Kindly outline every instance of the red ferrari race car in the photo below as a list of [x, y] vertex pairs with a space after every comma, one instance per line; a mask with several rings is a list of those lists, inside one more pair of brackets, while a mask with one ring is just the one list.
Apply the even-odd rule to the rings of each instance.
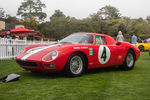
[[33, 71], [57, 72], [62, 71], [67, 75], [72, 76], [79, 76], [83, 74], [86, 69], [97, 68], [111, 66], [120, 66], [120, 68], [125, 70], [129, 70], [133, 69], [135, 62], [139, 57], [140, 55], [140, 50], [135, 47], [129, 43], [125, 42], [120, 42], [116, 43], [114, 39], [108, 35], [92, 33], [85, 33], [79, 32], [81, 33], [76, 33], [72, 34], [61, 40], [57, 43], [55, 43], [48, 45], [33, 45], [26, 48], [25, 47], [25, 51], [20, 54], [16, 57], [16, 62], [23, 68], [27, 70]]

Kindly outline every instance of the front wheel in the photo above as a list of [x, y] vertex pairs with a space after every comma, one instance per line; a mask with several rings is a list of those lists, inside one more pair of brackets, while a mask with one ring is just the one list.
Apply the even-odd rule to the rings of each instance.
[[125, 61], [124, 61], [123, 65], [122, 65], [119, 67], [123, 70], [129, 70], [133, 69], [135, 62], [135, 55], [134, 51], [130, 50], [129, 49], [126, 55]]
[[71, 55], [68, 60], [65, 67], [64, 72], [67, 76], [73, 76], [71, 77], [81, 76], [83, 73], [85, 69], [85, 62], [83, 58], [83, 56], [78, 53], [75, 53]]

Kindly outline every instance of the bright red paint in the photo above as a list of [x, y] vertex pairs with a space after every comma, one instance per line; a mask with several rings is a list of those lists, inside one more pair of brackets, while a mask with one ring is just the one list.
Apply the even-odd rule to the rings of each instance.
[[[138, 59], [140, 55], [140, 51], [132, 45], [131, 44], [126, 42], [122, 42], [116, 43], [114, 39], [111, 37], [107, 35], [102, 34], [90, 33], [82, 33], [85, 34], [92, 34], [94, 37], [94, 44], [88, 44], [90, 45], [84, 44], [60, 44], [42, 45], [36, 45], [27, 47], [24, 52], [23, 52], [15, 58], [17, 59], [15, 60], [22, 60], [22, 58], [28, 54], [32, 53], [28, 51], [30, 50], [30, 49], [43, 46], [44, 47], [52, 46], [53, 47], [47, 48], [31, 55], [25, 59], [23, 60], [25, 61], [29, 61], [36, 62], [38, 65], [38, 67], [32, 67], [20, 65], [22, 67], [25, 69], [33, 71], [36, 70], [41, 71], [52, 72], [57, 71], [61, 71], [63, 70], [68, 59], [71, 54], [75, 52], [81, 52], [85, 54], [88, 60], [88, 65], [87, 67], [88, 69], [93, 68], [104, 67], [109, 66], [113, 66], [122, 65], [124, 61], [128, 50], [130, 49], [134, 50], [134, 51], [136, 55], [136, 60]], [[99, 49], [100, 46], [105, 46], [109, 48], [110, 52], [110, 57], [108, 61], [104, 64], [101, 64], [98, 57]], [[42, 58], [49, 53], [55, 50], [57, 50], [58, 54], [58, 57], [54, 60], [50, 62], [46, 62], [42, 61]], [[96, 44], [96, 36], [106, 37], [105, 38], [108, 44]], [[93, 50], [93, 55], [90, 55], [89, 52], [89, 48], [92, 48]], [[56, 68], [49, 68], [50, 63], [51, 64], [55, 64]], [[55, 45], [57, 46], [53, 46], [54, 45]]]
[[13, 30], [12, 28], [11, 33], [16, 34], [20, 34], [33, 33], [39, 33], [36, 31], [27, 29], [23, 27], [19, 27], [14, 29]]

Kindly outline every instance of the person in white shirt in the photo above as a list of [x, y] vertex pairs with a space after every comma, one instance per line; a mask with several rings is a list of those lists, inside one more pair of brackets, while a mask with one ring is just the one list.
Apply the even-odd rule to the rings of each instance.
[[116, 39], [116, 42], [120, 42], [124, 41], [124, 36], [123, 36], [121, 31], [119, 31]]

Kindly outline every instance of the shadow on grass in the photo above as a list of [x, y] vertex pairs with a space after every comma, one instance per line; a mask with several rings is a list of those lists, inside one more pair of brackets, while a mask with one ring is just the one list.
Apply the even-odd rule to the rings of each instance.
[[106, 67], [100, 68], [88, 69], [85, 74], [90, 74], [103, 73], [112, 72], [116, 72], [121, 71], [119, 67], [118, 66], [115, 66], [111, 67]]
[[[57, 78], [65, 78], [68, 76], [65, 76], [62, 72], [54, 73], [38, 72], [24, 71], [21, 73], [20, 72], [21, 75], [29, 77], [33, 77], [37, 78], [35, 77], [42, 78], [49, 78], [47, 79], [52, 78], [50, 79]], [[117, 66], [113, 67], [107, 67], [101, 68], [91, 69], [85, 70], [87, 71], [83, 74], [87, 75], [100, 73], [115, 72], [122, 71], [118, 68], [120, 67], [115, 67]]]
[[60, 73], [54, 73], [40, 72], [35, 72], [27, 71], [23, 71], [21, 74], [24, 76], [38, 78], [48, 78], [46, 79], [52, 78], [50, 79], [57, 78], [64, 78], [64, 75]]

